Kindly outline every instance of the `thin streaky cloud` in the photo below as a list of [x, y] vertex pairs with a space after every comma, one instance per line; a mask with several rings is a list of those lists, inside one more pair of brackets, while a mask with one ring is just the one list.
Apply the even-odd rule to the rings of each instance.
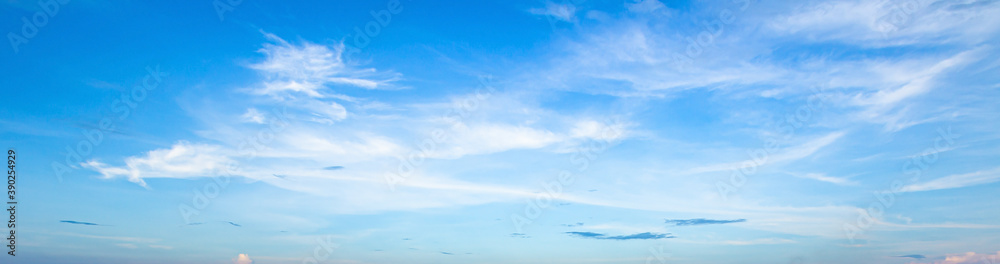
[[902, 187], [901, 191], [906, 192], [916, 192], [938, 190], [950, 189], [994, 183], [1000, 181], [1000, 167], [988, 170], [983, 170], [969, 173], [952, 175], [947, 176], [921, 183], [916, 183]]
[[807, 173], [805, 174], [795, 174], [795, 176], [803, 178], [815, 180], [844, 186], [856, 185], [859, 183], [852, 181], [845, 177], [836, 177], [828, 176], [824, 174], [820, 173]]

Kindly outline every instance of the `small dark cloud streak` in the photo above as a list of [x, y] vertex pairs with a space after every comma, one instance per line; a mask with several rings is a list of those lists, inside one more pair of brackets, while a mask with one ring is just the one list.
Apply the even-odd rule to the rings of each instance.
[[720, 220], [700, 218], [694, 219], [667, 219], [664, 221], [668, 224], [672, 224], [676, 226], [689, 226], [698, 225], [721, 224], [738, 223], [742, 222], [746, 222], [746, 219], [724, 220]]
[[95, 226], [101, 226], [100, 224], [85, 222], [74, 221], [68, 220], [60, 220], [60, 222], [65, 223], [82, 225]]
[[647, 232], [634, 234], [630, 235], [608, 236], [605, 234], [590, 232], [564, 232], [568, 234], [586, 238], [602, 239], [607, 240], [618, 240], [655, 239], [676, 238], [669, 233], [664, 234]]

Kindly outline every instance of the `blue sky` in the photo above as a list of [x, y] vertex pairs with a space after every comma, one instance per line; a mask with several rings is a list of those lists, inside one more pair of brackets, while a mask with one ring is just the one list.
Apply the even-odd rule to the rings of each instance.
[[0, 111], [0, 142], [18, 152], [18, 256], [3, 256], [5, 263], [901, 263], [1000, 263], [1000, 214], [996, 195], [1000, 187], [1000, 105], [1000, 2], [988, 0], [791, 1], [590, 1], [280, 1], [10, 1], [0, 5], [7, 44], [0, 45], [0, 85], [5, 99]]

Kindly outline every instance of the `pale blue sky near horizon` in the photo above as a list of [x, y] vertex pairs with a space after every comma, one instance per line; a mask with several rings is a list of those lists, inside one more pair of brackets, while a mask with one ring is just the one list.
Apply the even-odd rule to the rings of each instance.
[[552, 0], [512, 1], [185, 1], [11, 0], [0, 3], [0, 29], [7, 41], [0, 45], [0, 145], [17, 151], [17, 256], [0, 255], [1, 263], [854, 263], [941, 264], [1000, 263], [1000, 131], [1000, 2], [991, 0], [781, 1]]

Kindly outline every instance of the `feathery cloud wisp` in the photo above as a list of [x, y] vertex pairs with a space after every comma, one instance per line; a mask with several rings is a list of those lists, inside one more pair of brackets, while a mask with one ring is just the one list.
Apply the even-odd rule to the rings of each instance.
[[575, 20], [575, 16], [576, 8], [573, 4], [568, 3], [564, 4], [558, 4], [551, 2], [547, 2], [545, 8], [533, 8], [528, 11], [531, 13], [537, 15], [546, 16], [568, 22], [571, 22]]
[[1000, 181], [1000, 168], [995, 168], [990, 170], [984, 170], [963, 174], [951, 175], [925, 182], [912, 184], [902, 187], [901, 191], [906, 192], [913, 192], [948, 189], [958, 188], [996, 182]]

